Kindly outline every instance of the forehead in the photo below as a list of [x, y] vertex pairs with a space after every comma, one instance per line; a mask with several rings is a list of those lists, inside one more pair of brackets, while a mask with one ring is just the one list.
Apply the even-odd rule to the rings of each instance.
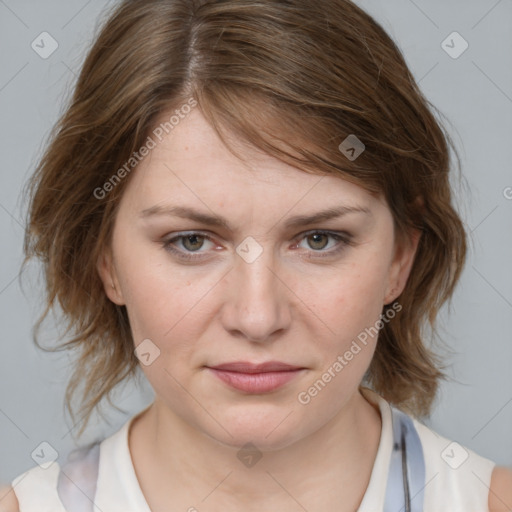
[[[229, 141], [243, 159], [238, 158], [226, 147], [198, 109], [194, 110], [160, 138], [153, 136], [154, 146], [133, 172], [123, 200], [134, 209], [142, 210], [158, 204], [179, 202], [214, 209], [222, 205], [252, 206], [256, 209], [309, 210], [323, 206], [350, 206], [373, 207], [382, 202], [361, 187], [336, 176], [307, 173], [266, 154], [232, 137]], [[163, 116], [156, 122], [157, 126], [170, 116]]]

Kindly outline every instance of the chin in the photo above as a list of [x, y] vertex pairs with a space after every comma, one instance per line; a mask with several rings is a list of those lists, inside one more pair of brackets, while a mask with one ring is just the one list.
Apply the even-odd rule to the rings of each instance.
[[221, 415], [217, 415], [211, 411], [222, 427], [215, 422], [214, 432], [210, 427], [205, 433], [224, 445], [232, 447], [240, 448], [250, 442], [262, 451], [272, 451], [284, 448], [292, 444], [302, 437], [301, 433], [303, 424], [301, 419], [297, 414], [293, 414], [293, 408], [273, 405], [267, 406], [261, 406], [232, 408], [231, 412]]

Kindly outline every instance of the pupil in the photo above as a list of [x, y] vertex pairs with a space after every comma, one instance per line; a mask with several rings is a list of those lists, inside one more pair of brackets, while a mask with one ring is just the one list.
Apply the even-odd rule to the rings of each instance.
[[185, 237], [185, 245], [187, 248], [188, 249], [192, 250], [196, 250], [200, 248], [202, 244], [199, 244], [199, 246], [193, 247], [187, 247], [187, 244], [191, 242], [192, 245], [196, 244], [198, 239], [201, 238], [200, 236], [196, 235], [189, 235]]
[[[318, 242], [318, 238], [322, 239], [321, 238], [323, 237], [324, 239], [326, 235], [322, 234], [314, 234], [310, 236], [313, 238], [313, 244], [319, 243]], [[325, 247], [325, 244], [321, 245], [320, 243], [321, 247], [312, 247], [315, 248], [320, 249]]]

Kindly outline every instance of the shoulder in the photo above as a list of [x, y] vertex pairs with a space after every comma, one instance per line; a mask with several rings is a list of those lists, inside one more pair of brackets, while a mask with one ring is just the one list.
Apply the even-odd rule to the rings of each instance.
[[0, 512], [8, 512], [31, 511], [47, 512], [51, 510], [53, 512], [64, 512], [58, 498], [57, 487], [57, 483], [60, 470], [59, 464], [55, 462], [45, 469], [38, 465], [32, 467], [12, 480], [7, 487], [2, 487], [3, 491], [0, 491], [0, 495], [4, 494], [5, 498], [0, 503]]
[[508, 512], [512, 510], [512, 470], [506, 467], [496, 466], [493, 471], [491, 479], [491, 484], [489, 492], [489, 512]]
[[[492, 489], [492, 479], [501, 489], [493, 492], [499, 495], [503, 494], [502, 487], [506, 488], [509, 483], [495, 480], [496, 474], [496, 466], [495, 462], [478, 454], [468, 447], [442, 435], [415, 419], [414, 423], [421, 441], [424, 454], [426, 478], [428, 485], [425, 491], [425, 510], [455, 510], [460, 511], [467, 510], [491, 512], [509, 512], [512, 508], [496, 508], [496, 503], [491, 502]], [[498, 477], [501, 481], [502, 476], [498, 471]]]
[[0, 486], [0, 512], [19, 512], [19, 504], [13, 489], [9, 486], [5, 487], [6, 486]]

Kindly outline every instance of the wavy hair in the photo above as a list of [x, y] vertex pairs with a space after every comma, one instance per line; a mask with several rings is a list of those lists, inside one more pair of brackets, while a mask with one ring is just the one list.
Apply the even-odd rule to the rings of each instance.
[[[125, 307], [114, 304], [107, 298], [95, 264], [103, 248], [110, 243], [117, 208], [131, 173], [100, 198], [95, 194], [147, 139], [159, 115], [193, 100], [226, 144], [226, 131], [301, 171], [344, 178], [386, 198], [399, 237], [413, 227], [422, 232], [411, 274], [398, 302], [404, 307], [381, 329], [376, 351], [363, 380], [388, 401], [417, 416], [429, 415], [441, 379], [446, 378], [439, 355], [426, 343], [426, 328], [435, 334], [437, 312], [451, 296], [462, 271], [466, 254], [466, 232], [453, 204], [451, 187], [450, 138], [435, 114], [436, 110], [420, 91], [398, 47], [375, 20], [349, 0], [125, 0], [116, 5], [100, 29], [82, 67], [70, 99], [26, 188], [30, 200], [24, 244], [25, 262], [34, 256], [42, 260], [47, 293], [45, 307], [33, 330], [36, 345], [42, 320], [59, 303], [72, 338], [49, 350], [77, 349], [75, 367], [66, 391], [66, 406], [75, 420], [74, 396], [79, 394], [78, 405], [82, 434], [93, 411], [122, 381], [135, 374], [139, 365]], [[350, 159], [338, 147], [351, 134], [365, 144], [365, 151], [356, 159]]]

